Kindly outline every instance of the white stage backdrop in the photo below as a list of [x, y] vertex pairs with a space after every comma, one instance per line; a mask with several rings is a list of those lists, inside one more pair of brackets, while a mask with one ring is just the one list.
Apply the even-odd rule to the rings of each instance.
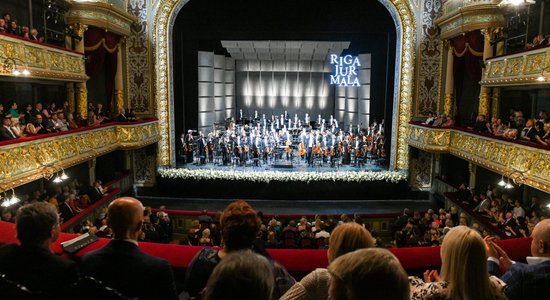
[[302, 117], [306, 112], [313, 116], [313, 120], [318, 113], [327, 117], [334, 113], [334, 86], [330, 85], [331, 66], [323, 61], [285, 61], [269, 60], [265, 61], [253, 60], [236, 60], [236, 102], [237, 110], [242, 109], [244, 115], [253, 116], [255, 109], [260, 114], [265, 113], [267, 117], [273, 114], [280, 115], [286, 110], [291, 116], [297, 113]]
[[198, 56], [199, 64], [199, 129], [206, 132], [211, 130], [214, 122], [222, 122], [226, 118], [231, 117], [238, 118], [239, 108], [245, 117], [253, 117], [256, 110], [260, 116], [265, 113], [268, 118], [271, 114], [280, 115], [286, 110], [291, 117], [296, 113], [303, 119], [304, 113], [309, 113], [312, 120], [316, 120], [318, 113], [327, 119], [331, 114], [343, 125], [347, 126], [351, 121], [354, 125], [361, 123], [365, 126], [370, 123], [370, 94], [371, 54], [362, 54], [358, 55], [361, 66], [358, 71], [360, 87], [340, 87], [330, 84], [330, 75], [335, 71], [328, 61], [314, 60], [299, 61], [289, 60], [236, 60], [209, 52], [200, 51]]

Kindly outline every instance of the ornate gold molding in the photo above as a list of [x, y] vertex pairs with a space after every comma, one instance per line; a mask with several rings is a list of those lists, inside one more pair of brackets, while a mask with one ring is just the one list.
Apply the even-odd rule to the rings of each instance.
[[[415, 9], [416, 3], [411, 0], [379, 0], [389, 11], [396, 23], [396, 27], [399, 31], [397, 37], [396, 65], [398, 70], [396, 78], [393, 120], [394, 118], [394, 132], [392, 136], [392, 147], [390, 155], [390, 169], [408, 169], [409, 160], [406, 139], [408, 122], [411, 118], [413, 98], [413, 83], [414, 79], [417, 26]], [[162, 137], [159, 143], [158, 164], [162, 166], [175, 165], [174, 134], [172, 108], [173, 99], [171, 82], [172, 76], [170, 51], [172, 39], [171, 30], [175, 18], [180, 8], [189, 0], [159, 0], [154, 5], [152, 23], [152, 44], [156, 46], [153, 55], [155, 59], [155, 90], [156, 112], [159, 122], [160, 132]]]
[[125, 36], [129, 36], [131, 33], [131, 26], [137, 19], [136, 17], [115, 5], [109, 3], [97, 2], [91, 2], [72, 2], [69, 10], [65, 16], [67, 24], [84, 24], [106, 29], [115, 33]]
[[536, 188], [545, 192], [550, 192], [550, 150], [546, 150], [482, 136], [455, 129], [433, 128], [417, 125], [409, 124], [409, 131], [407, 141], [408, 145], [430, 152], [442, 152], [449, 153], [456, 156], [500, 174], [508, 174], [514, 171], [518, 171], [525, 174], [524, 184]]
[[479, 105], [478, 110], [479, 114], [483, 114], [486, 118], [488, 120], [489, 118], [490, 100], [488, 88], [484, 87], [482, 87], [480, 92], [479, 101]]
[[446, 94], [444, 97], [444, 114], [447, 115], [452, 115], [453, 107], [453, 95], [451, 94]]
[[[441, 28], [441, 39], [449, 39], [464, 33], [471, 31], [489, 28], [496, 28], [504, 26], [504, 16], [498, 4], [500, 1], [485, 0], [464, 2], [466, 1], [451, 0], [446, 3], [445, 13], [442, 16], [434, 21]], [[449, 8], [451, 4], [452, 9]]]
[[550, 67], [550, 48], [546, 47], [527, 51], [519, 53], [491, 58], [486, 61], [486, 67], [480, 82], [481, 85], [489, 87], [504, 86], [524, 85], [543, 84], [549, 84], [548, 80], [539, 81], [541, 75], [549, 75], [548, 71], [542, 71]]
[[36, 180], [60, 170], [89, 160], [119, 149], [136, 149], [156, 142], [160, 140], [158, 120], [148, 122], [133, 124], [114, 125], [82, 131], [21, 143], [7, 145], [0, 147], [0, 180], [5, 188], [15, 187]]
[[[0, 51], [4, 56], [16, 58], [26, 63], [30, 73], [29, 78], [35, 78], [53, 80], [79, 82], [84, 82], [89, 78], [85, 73], [84, 58], [83, 54], [48, 46], [45, 44], [36, 43], [4, 35], [0, 35]], [[0, 73], [3, 76], [15, 76], [10, 73]]]

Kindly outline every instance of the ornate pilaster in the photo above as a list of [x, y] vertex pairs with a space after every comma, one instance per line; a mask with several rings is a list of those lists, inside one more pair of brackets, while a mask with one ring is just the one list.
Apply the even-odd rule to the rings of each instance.
[[446, 44], [447, 50], [447, 56], [446, 69], [445, 84], [444, 107], [444, 114], [448, 115], [452, 115], [453, 111], [453, 105], [454, 107], [453, 100], [454, 86], [453, 63], [454, 65], [453, 49], [448, 40]]
[[[478, 110], [479, 114], [484, 114], [488, 119], [490, 110], [489, 108], [490, 106], [490, 102], [489, 95], [490, 91], [489, 88], [482, 86], [480, 90], [479, 102], [479, 106]], [[482, 29], [481, 32], [484, 36], [484, 40], [483, 59], [484, 62], [489, 58], [493, 56], [493, 49], [491, 43], [492, 37], [494, 30], [492, 29]], [[484, 67], [481, 74], [485, 73], [485, 69]]]
[[82, 83], [77, 83], [76, 86], [76, 93], [77, 111], [80, 116], [85, 119], [87, 118], [87, 113], [88, 115], [87, 108], [88, 105], [87, 100], [87, 92], [86, 83], [84, 82]]
[[113, 102], [114, 110], [114, 114], [118, 113], [121, 108], [124, 108], [124, 104], [123, 81], [123, 67], [122, 54], [123, 44], [125, 39], [123, 37], [120, 42], [121, 43], [118, 48], [117, 53], [117, 68], [115, 77], [114, 92], [114, 104]]
[[66, 99], [68, 103], [69, 107], [69, 111], [74, 112], [75, 110], [75, 92], [74, 83], [71, 82], [66, 84]]

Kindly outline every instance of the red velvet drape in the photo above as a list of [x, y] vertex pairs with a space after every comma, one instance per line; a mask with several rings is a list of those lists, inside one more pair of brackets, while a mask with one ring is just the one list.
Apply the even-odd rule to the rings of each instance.
[[450, 41], [453, 48], [454, 61], [453, 68], [453, 72], [455, 88], [455, 96], [457, 108], [457, 114], [460, 115], [460, 100], [462, 96], [463, 85], [465, 76], [467, 76], [475, 82], [480, 82], [482, 69], [481, 63], [483, 55], [483, 51], [484, 43], [483, 36], [479, 30], [476, 30], [454, 38]]
[[91, 77], [97, 76], [101, 71], [105, 71], [105, 93], [109, 107], [112, 98], [114, 87], [114, 83], [117, 66], [117, 53], [119, 46], [120, 37], [115, 34], [96, 27], [90, 27], [85, 33], [84, 42], [85, 40], [85, 54], [87, 58], [86, 65], [86, 74]]

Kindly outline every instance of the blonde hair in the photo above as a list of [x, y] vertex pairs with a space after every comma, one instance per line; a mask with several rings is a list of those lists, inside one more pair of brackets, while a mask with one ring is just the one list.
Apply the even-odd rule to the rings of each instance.
[[331, 234], [329, 242], [328, 259], [331, 262], [340, 256], [358, 249], [374, 247], [374, 240], [369, 231], [362, 226], [354, 222], [350, 222], [339, 225], [335, 228]]
[[377, 248], [372, 248], [368, 249], [362, 249], [348, 253], [339, 257], [329, 265], [328, 270], [331, 276], [329, 292], [331, 299], [340, 300], [344, 299], [349, 300], [369, 299], [392, 300], [402, 300], [409, 299], [409, 284], [407, 274], [397, 259], [392, 253], [385, 249]]
[[448, 288], [446, 292], [446, 298], [454, 300], [489, 299], [495, 299], [491, 287], [487, 269], [485, 244], [478, 232], [465, 226], [458, 226], [453, 228], [446, 234], [441, 247], [441, 258], [442, 262], [441, 271], [441, 280], [448, 282]]

